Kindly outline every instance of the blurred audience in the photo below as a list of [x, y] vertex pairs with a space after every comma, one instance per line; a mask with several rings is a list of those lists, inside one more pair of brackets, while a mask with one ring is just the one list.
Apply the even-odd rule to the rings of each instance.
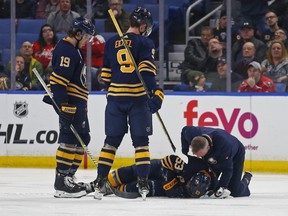
[[56, 45], [58, 41], [57, 35], [55, 33], [52, 26], [48, 24], [44, 24], [41, 28], [39, 34], [39, 36], [37, 41], [33, 43], [33, 57], [42, 64], [44, 70], [51, 64], [52, 56], [54, 48]]
[[80, 16], [77, 12], [71, 10], [71, 0], [60, 0], [59, 5], [59, 10], [50, 13], [47, 20], [47, 23], [51, 25], [54, 29], [56, 33], [67, 33], [72, 24], [74, 19]]
[[287, 33], [284, 29], [280, 28], [276, 30], [275, 33], [275, 37], [274, 35], [275, 40], [279, 40], [283, 42], [286, 48], [287, 51], [288, 47], [287, 34]]
[[[15, 14], [16, 12], [16, 18], [28, 18], [32, 19], [35, 18], [36, 9], [38, 0], [16, 0], [15, 5], [16, 9]], [[2, 2], [2, 5], [0, 8], [0, 18], [10, 18], [11, 11], [10, 8], [10, 4], [11, 4], [10, 0], [3, 0], [0, 2], [0, 6]]]
[[23, 91], [31, 90], [32, 86], [32, 81], [30, 75], [24, 70], [25, 64], [23, 56], [18, 55], [15, 60], [16, 62], [15, 70], [16, 78], [15, 77], [16, 86], [15, 84], [16, 90], [25, 90]]
[[251, 23], [247, 22], [243, 22], [240, 29], [240, 36], [239, 40], [234, 43], [232, 47], [232, 63], [239, 62], [243, 59], [243, 51], [242, 53], [244, 43], [248, 42], [252, 42], [254, 45], [256, 49], [255, 58], [258, 62], [260, 62], [264, 60], [267, 48], [267, 46], [264, 42], [260, 40], [255, 38], [255, 32], [254, 28]]
[[261, 36], [261, 40], [268, 46], [270, 46], [270, 42], [273, 40], [274, 40], [275, 31], [278, 29], [279, 29], [278, 22], [278, 18], [276, 14], [272, 11], [268, 11], [265, 15], [265, 17], [266, 23], [269, 28], [265, 29], [262, 35]]
[[[32, 55], [33, 53], [33, 49], [32, 45], [29, 41], [25, 41], [22, 45], [20, 49], [20, 53], [21, 55], [24, 59], [24, 67], [23, 72], [27, 77], [29, 76], [31, 80], [31, 90], [40, 90], [43, 88], [42, 87], [36, 76], [31, 69], [36, 68], [38, 72], [42, 77], [43, 75], [43, 68], [42, 64], [35, 59]], [[7, 70], [10, 74], [11, 70], [11, 62], [9, 62]]]
[[263, 31], [268, 27], [266, 27], [265, 18], [265, 13], [269, 10], [268, 5], [268, 1], [266, 0], [237, 0], [240, 1], [240, 23], [247, 22], [249, 22], [255, 30], [255, 35], [263, 35]]
[[[93, 39], [92, 43], [91, 44], [91, 65], [92, 65], [91, 69], [92, 89], [93, 90], [97, 91], [101, 91], [105, 89], [105, 85], [101, 85], [105, 83], [103, 82], [102, 82], [100, 74], [101, 68], [103, 64], [103, 59], [105, 43], [105, 39], [101, 35], [97, 34]], [[87, 44], [82, 47], [85, 62], [87, 63], [87, 48], [88, 44]]]
[[248, 72], [248, 79], [244, 80], [241, 84], [239, 88], [239, 92], [275, 92], [275, 86], [272, 80], [269, 78], [263, 75], [262, 76], [262, 71], [261, 66], [258, 62], [254, 61], [249, 64], [247, 74]]
[[206, 63], [206, 68], [205, 73], [217, 72], [217, 70], [218, 58], [222, 57], [224, 55], [223, 51], [223, 47], [222, 44], [220, 44], [219, 40], [215, 38], [211, 38], [208, 43], [208, 55]]
[[274, 83], [283, 83], [287, 85], [288, 79], [288, 60], [287, 51], [282, 41], [277, 40], [273, 40], [275, 41], [272, 41], [267, 53], [267, 59], [266, 59], [260, 64], [263, 68], [264, 75], [272, 79]]
[[181, 69], [182, 73], [187, 69], [202, 71], [202, 72], [206, 71], [206, 63], [208, 55], [208, 43], [211, 38], [213, 38], [213, 31], [210, 27], [206, 26], [201, 28], [201, 37], [200, 39], [196, 38], [189, 40], [185, 49], [184, 54], [185, 58], [183, 62], [180, 64], [179, 69]]
[[[108, 0], [108, 3], [109, 7], [112, 11], [122, 31], [122, 32], [126, 32], [128, 29], [130, 25], [130, 17], [131, 13], [129, 12], [124, 11], [123, 6], [123, 0]], [[105, 31], [108, 32], [116, 32], [116, 29], [110, 17], [105, 20]]]
[[[227, 69], [227, 65], [226, 58], [222, 57], [220, 57], [219, 59], [218, 57], [217, 69], [217, 73], [208, 73], [206, 76], [206, 83], [210, 83], [211, 84], [210, 88], [207, 89], [207, 91], [214, 92], [226, 92], [227, 88], [227, 73], [228, 73]], [[240, 75], [233, 72], [230, 72], [231, 82], [231, 91], [236, 92], [234, 91], [238, 91], [239, 85], [243, 80], [243, 79]]]
[[241, 75], [243, 79], [247, 79], [248, 77], [247, 71], [248, 67], [248, 66], [251, 62], [255, 60], [256, 49], [253, 43], [251, 42], [247, 42], [243, 44], [242, 53], [243, 57], [239, 62], [235, 62], [233, 66], [233, 72], [235, 72], [237, 74]]
[[185, 76], [184, 80], [186, 80], [183, 83], [174, 87], [174, 91], [184, 91], [201, 92], [205, 92], [205, 87], [206, 79], [204, 73], [202, 72], [189, 69], [187, 69], [187, 70], [183, 72], [183, 76]]
[[36, 18], [39, 19], [47, 19], [50, 13], [53, 12], [57, 12], [55, 11], [59, 10], [59, 0], [39, 0], [37, 7], [36, 14]]

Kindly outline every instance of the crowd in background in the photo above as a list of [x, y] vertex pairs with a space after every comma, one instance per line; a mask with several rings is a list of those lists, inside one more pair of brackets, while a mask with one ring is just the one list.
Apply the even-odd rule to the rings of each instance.
[[[233, 21], [232, 30], [232, 58], [231, 85], [231, 91], [261, 92], [286, 91], [288, 80], [287, 32], [288, 28], [288, 0], [252, 0], [231, 0]], [[0, 66], [0, 89], [9, 89], [9, 82], [10, 72], [15, 70], [17, 84], [15, 89], [24, 90], [43, 90], [31, 70], [36, 67], [45, 80], [49, 83], [49, 76], [52, 71], [51, 62], [53, 50], [59, 39], [57, 35], [66, 33], [74, 18], [87, 15], [86, 1], [76, 0], [16, 0], [16, 18], [39, 19], [47, 19], [47, 23], [39, 29], [39, 38], [35, 41], [25, 41], [16, 56], [16, 67], [12, 69], [10, 63], [6, 67]], [[185, 59], [179, 67], [182, 71], [180, 79], [182, 84], [175, 86], [174, 91], [195, 91], [199, 92], [218, 91], [226, 91], [227, 68], [226, 53], [226, 32], [227, 18], [225, 8], [226, 1], [205, 0], [194, 9], [190, 22], [194, 22], [205, 14], [210, 3], [216, 2], [223, 3], [223, 8], [217, 18], [218, 24], [211, 27], [206, 21], [195, 32], [191, 32], [191, 36], [200, 35], [200, 39], [194, 38], [188, 41], [184, 53]], [[111, 8], [124, 33], [128, 28], [130, 12], [123, 9], [123, 5], [136, 2], [131, 0], [91, 0], [92, 8], [92, 19], [105, 19], [105, 31], [110, 32], [116, 31], [113, 24], [106, 11]], [[168, 10], [177, 13], [177, 19], [173, 19], [176, 13], [170, 13], [167, 23], [168, 33], [168, 43], [185, 43], [182, 38], [185, 34], [184, 16], [186, 8], [196, 0], [187, 0], [177, 3], [179, 10]], [[92, 90], [106, 90], [98, 76], [101, 69], [105, 43], [105, 38], [98, 34], [92, 43]], [[10, 18], [10, 0], [0, 0], [0, 18]], [[151, 39], [157, 44], [158, 35]], [[83, 49], [86, 58], [87, 45]], [[154, 1], [142, 1], [146, 3], [158, 2]]]

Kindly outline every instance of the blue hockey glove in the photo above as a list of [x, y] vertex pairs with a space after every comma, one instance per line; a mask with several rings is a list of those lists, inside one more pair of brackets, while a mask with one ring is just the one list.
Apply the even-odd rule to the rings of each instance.
[[164, 93], [162, 89], [156, 89], [153, 93], [152, 97], [150, 99], [149, 98], [147, 102], [151, 112], [154, 113], [156, 112], [161, 108], [163, 100], [164, 100]]
[[60, 118], [64, 119], [65, 120], [69, 123], [71, 124], [73, 121], [75, 113], [76, 113], [77, 107], [73, 105], [67, 104], [62, 104], [60, 110], [61, 108], [61, 112], [59, 114]]

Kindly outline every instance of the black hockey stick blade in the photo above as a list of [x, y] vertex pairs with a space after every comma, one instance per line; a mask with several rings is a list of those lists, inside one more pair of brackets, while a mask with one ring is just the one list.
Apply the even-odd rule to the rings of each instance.
[[124, 198], [127, 199], [135, 199], [139, 197], [139, 194], [134, 192], [127, 192], [121, 191], [111, 186], [110, 187], [110, 188], [114, 194], [118, 197]]

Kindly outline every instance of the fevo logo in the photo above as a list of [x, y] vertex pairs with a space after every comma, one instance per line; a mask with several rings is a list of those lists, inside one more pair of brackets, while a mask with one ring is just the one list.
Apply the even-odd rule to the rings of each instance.
[[[184, 113], [184, 118], [186, 118], [187, 122], [187, 126], [194, 126], [193, 124], [193, 120], [198, 118], [198, 123], [195, 124], [195, 126], [219, 126], [219, 120], [220, 120], [224, 128], [227, 132], [231, 133], [235, 124], [237, 123], [239, 132], [243, 137], [248, 139], [254, 137], [256, 134], [258, 130], [258, 121], [256, 117], [253, 113], [248, 112], [242, 113], [240, 113], [240, 108], [235, 108], [232, 113], [232, 114], [229, 120], [227, 118], [223, 109], [224, 108], [216, 108], [216, 112], [205, 112], [200, 115], [199, 116], [196, 110], [194, 109], [198, 107], [198, 102], [197, 100], [193, 100], [188, 103], [187, 108], [187, 109]], [[246, 129], [245, 127], [245, 123], [246, 121], [250, 121], [251, 125], [251, 129]]]

